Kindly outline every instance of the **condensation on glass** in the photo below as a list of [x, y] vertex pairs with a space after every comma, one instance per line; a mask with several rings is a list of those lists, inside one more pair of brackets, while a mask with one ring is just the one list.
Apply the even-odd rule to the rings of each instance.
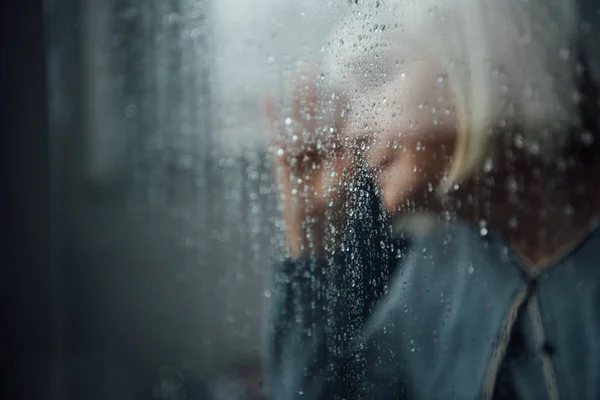
[[[354, 103], [351, 125], [353, 131], [377, 131], [394, 122], [405, 106], [389, 83], [423, 71], [407, 68], [403, 54], [390, 53], [391, 44], [379, 39], [385, 31], [406, 29], [394, 21], [396, 14], [375, 25], [370, 19], [382, 3], [376, 0], [361, 8], [362, 1], [192, 0], [156, 0], [141, 2], [130, 0], [83, 0], [81, 7], [82, 113], [81, 163], [85, 184], [97, 193], [120, 193], [121, 203], [111, 204], [108, 195], [81, 207], [101, 222], [105, 206], [107, 218], [122, 223], [118, 229], [96, 228], [85, 229], [90, 241], [112, 253], [120, 270], [101, 282], [111, 295], [106, 301], [133, 337], [140, 337], [141, 346], [173, 357], [155, 357], [169, 364], [157, 371], [156, 397], [180, 394], [185, 371], [208, 377], [212, 391], [222, 398], [235, 398], [237, 385], [260, 382], [260, 334], [265, 302], [272, 296], [266, 277], [271, 256], [282, 252], [285, 243], [278, 191], [273, 172], [273, 156], [282, 155], [285, 149], [269, 148], [270, 127], [264, 104], [271, 97], [285, 127], [294, 123], [289, 115], [292, 81], [312, 76], [310, 67], [330, 74], [315, 74], [320, 103], [329, 106], [336, 97], [331, 79], [345, 84], [345, 96]], [[361, 220], [370, 214], [360, 206], [372, 202], [358, 182], [352, 189], [357, 207], [348, 214]], [[424, 102], [417, 107], [428, 111], [435, 125], [449, 115], [451, 110]], [[387, 232], [366, 232], [372, 252], [386, 247], [378, 238]], [[425, 217], [408, 222], [412, 231], [426, 230], [431, 221]], [[430, 84], [437, 88], [446, 85], [446, 75], [434, 73]], [[367, 151], [368, 141], [359, 136], [356, 143], [358, 153]], [[481, 237], [489, 233], [486, 219], [478, 221]], [[324, 106], [322, 120], [330, 118], [334, 110]], [[408, 201], [398, 206], [415, 212], [415, 204]], [[349, 276], [349, 284], [362, 282], [364, 276]], [[348, 244], [361, 248], [356, 232]], [[492, 160], [483, 161], [487, 171], [494, 168]], [[135, 284], [119, 284], [122, 275]], [[354, 250], [343, 247], [338, 251], [350, 253]], [[417, 142], [417, 151], [428, 144]], [[432, 192], [435, 182], [427, 182]], [[303, 177], [293, 176], [299, 184]]]

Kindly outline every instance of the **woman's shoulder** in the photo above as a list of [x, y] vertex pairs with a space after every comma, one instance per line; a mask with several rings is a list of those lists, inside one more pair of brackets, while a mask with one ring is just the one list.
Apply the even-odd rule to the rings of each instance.
[[[410, 372], [410, 385], [417, 393], [419, 398], [440, 398], [456, 389], [456, 383], [461, 381], [459, 398], [473, 398], [478, 396], [497, 340], [516, 296], [525, 289], [526, 285], [519, 273], [503, 261], [501, 247], [494, 242], [492, 235], [478, 226], [460, 221], [437, 220], [430, 221], [429, 229], [413, 236], [411, 245], [400, 266], [391, 278], [388, 294], [368, 323], [365, 332], [366, 336], [381, 349], [395, 348], [393, 357], [385, 353], [385, 363]], [[422, 385], [426, 381], [435, 381], [436, 385]]]
[[[411, 245], [399, 261], [399, 266], [392, 277], [386, 307], [394, 309], [400, 303], [414, 305], [420, 312], [433, 318], [448, 316], [446, 307], [450, 307], [454, 312], [459, 312], [466, 305], [490, 309], [496, 309], [501, 313], [505, 312], [500, 299], [505, 299], [506, 305], [510, 303], [512, 296], [526, 285], [523, 275], [514, 264], [507, 248], [499, 238], [485, 227], [457, 220], [438, 219], [429, 221], [428, 230], [417, 233], [411, 232]], [[478, 302], [464, 301], [468, 298], [478, 298]]]
[[435, 268], [442, 268], [447, 270], [452, 266], [468, 261], [476, 261], [480, 265], [486, 264], [510, 263], [508, 249], [500, 236], [489, 230], [485, 221], [481, 221], [478, 225], [470, 222], [442, 215], [416, 214], [393, 221], [394, 233], [409, 236], [411, 240], [411, 256], [419, 258], [419, 264], [425, 264]]

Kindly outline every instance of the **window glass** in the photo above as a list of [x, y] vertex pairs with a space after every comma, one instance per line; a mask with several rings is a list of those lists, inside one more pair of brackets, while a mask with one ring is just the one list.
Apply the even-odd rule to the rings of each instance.
[[[159, 399], [350, 398], [387, 398], [407, 395], [415, 399], [458, 397], [515, 398], [594, 398], [600, 394], [592, 379], [600, 369], [600, 343], [589, 334], [574, 334], [560, 324], [570, 324], [581, 332], [600, 332], [597, 301], [600, 277], [590, 266], [597, 258], [600, 195], [594, 185], [598, 140], [598, 7], [592, 2], [551, 0], [302, 1], [248, 0], [80, 0], [60, 16], [76, 25], [80, 40], [70, 51], [80, 73], [77, 94], [65, 99], [58, 77], [58, 34], [48, 47], [51, 113], [67, 112], [55, 103], [71, 104], [82, 129], [60, 139], [61, 172], [65, 179], [65, 234], [68, 296], [73, 374], [98, 378], [98, 385], [151, 392]], [[49, 2], [47, 18], [56, 22], [59, 8]]]

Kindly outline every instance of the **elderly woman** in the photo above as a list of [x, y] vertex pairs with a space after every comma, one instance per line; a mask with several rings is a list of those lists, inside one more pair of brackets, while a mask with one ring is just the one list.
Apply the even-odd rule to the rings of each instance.
[[598, 143], [598, 96], [594, 88], [600, 75], [593, 47], [600, 46], [597, 33], [598, 6], [566, 0], [424, 0], [357, 5], [351, 18], [343, 24], [326, 48], [329, 58], [321, 75], [306, 71], [297, 75], [291, 108], [276, 112], [271, 101], [267, 103], [273, 126], [273, 144], [281, 196], [286, 252], [274, 265], [265, 346], [270, 390], [274, 399], [384, 399], [395, 398], [420, 399], [595, 399], [600, 398], [600, 207]]

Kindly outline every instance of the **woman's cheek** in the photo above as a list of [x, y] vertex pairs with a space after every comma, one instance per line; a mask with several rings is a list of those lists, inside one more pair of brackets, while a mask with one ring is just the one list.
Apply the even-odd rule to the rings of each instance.
[[380, 172], [379, 179], [382, 190], [382, 201], [387, 210], [393, 213], [398, 211], [406, 200], [411, 197], [417, 187], [420, 186], [419, 177], [419, 173], [413, 171], [414, 159], [414, 155], [409, 152], [404, 152], [396, 151], [391, 162], [385, 166], [383, 170]]
[[[449, 167], [449, 156], [453, 149], [452, 143], [455, 139], [451, 135], [428, 138], [421, 136], [407, 137], [400, 147], [389, 154], [388, 162], [383, 166], [379, 174], [379, 180], [382, 190], [382, 199], [385, 207], [391, 212], [402, 212], [407, 199], [421, 199], [425, 191], [433, 191], [440, 183]], [[417, 204], [418, 207], [426, 204]]]

